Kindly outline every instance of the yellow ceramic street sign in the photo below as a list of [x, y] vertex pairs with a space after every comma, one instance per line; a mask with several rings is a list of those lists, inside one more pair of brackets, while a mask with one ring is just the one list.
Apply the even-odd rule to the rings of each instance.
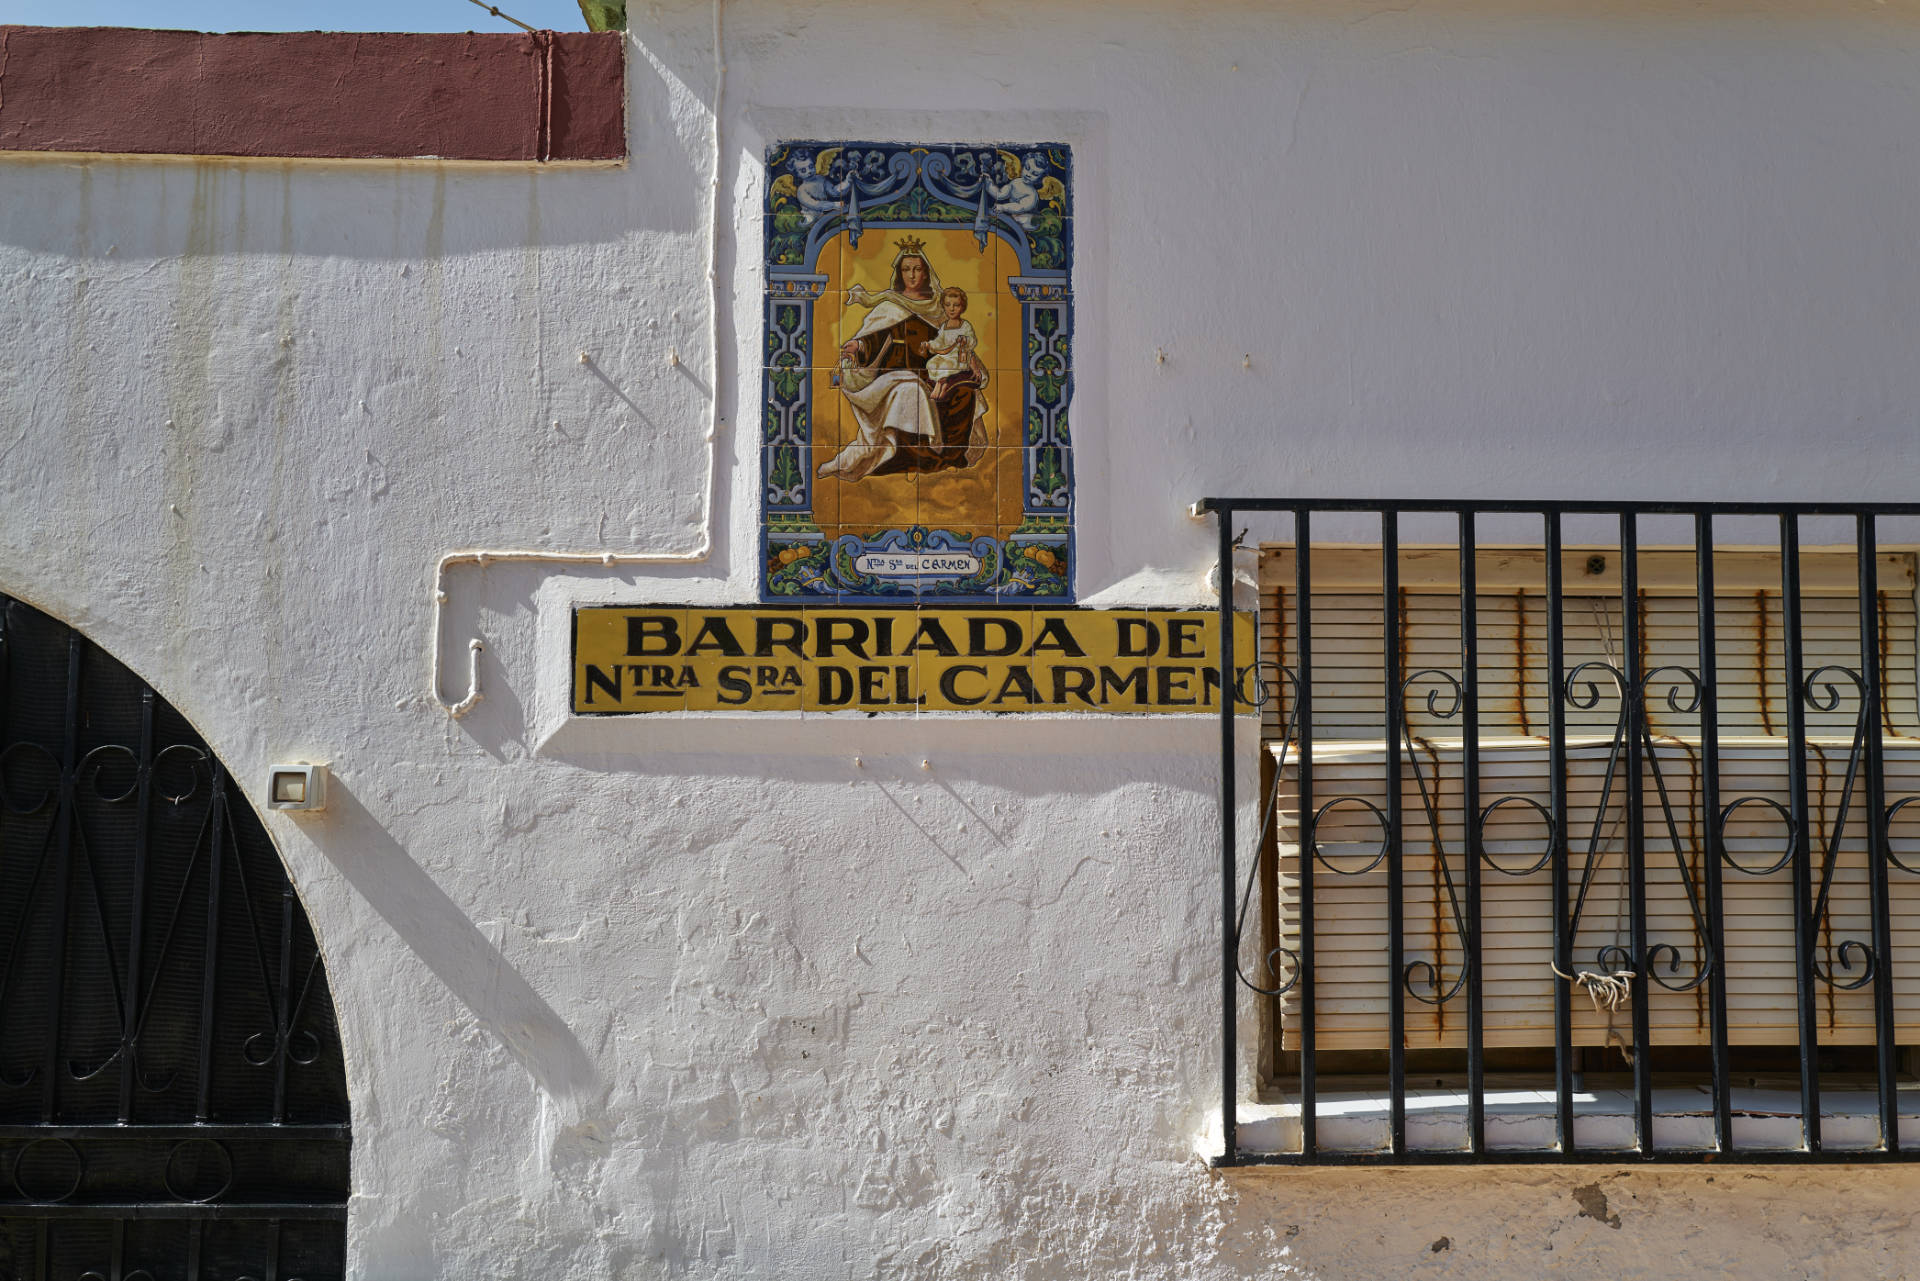
[[[1218, 614], [1212, 611], [1141, 610], [656, 608], [582, 606], [574, 612], [572, 707], [577, 714], [628, 714], [669, 711], [1218, 713], [1219, 707]], [[1254, 618], [1236, 614], [1235, 655], [1241, 703], [1257, 696]]]

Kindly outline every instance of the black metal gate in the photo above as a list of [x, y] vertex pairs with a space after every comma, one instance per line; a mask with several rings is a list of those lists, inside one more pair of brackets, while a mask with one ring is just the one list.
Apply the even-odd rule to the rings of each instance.
[[200, 737], [136, 675], [67, 626], [22, 603], [0, 595], [0, 1223], [0, 1281], [322, 1281], [343, 1276], [350, 1142], [344, 1064], [327, 980], [309, 923], [263, 825]]

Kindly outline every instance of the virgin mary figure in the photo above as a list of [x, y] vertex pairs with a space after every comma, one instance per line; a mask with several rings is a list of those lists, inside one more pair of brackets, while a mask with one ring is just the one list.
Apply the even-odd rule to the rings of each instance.
[[973, 466], [985, 455], [987, 402], [981, 392], [989, 379], [976, 354], [968, 352], [962, 371], [935, 379], [928, 372], [929, 351], [940, 346], [942, 326], [958, 326], [958, 315], [943, 314], [943, 291], [918, 238], [901, 239], [892, 268], [891, 287], [875, 295], [857, 284], [847, 292], [847, 305], [871, 308], [855, 334], [842, 345], [835, 380], [859, 428], [856, 437], [818, 469], [818, 477], [855, 481], [876, 475], [921, 473]]

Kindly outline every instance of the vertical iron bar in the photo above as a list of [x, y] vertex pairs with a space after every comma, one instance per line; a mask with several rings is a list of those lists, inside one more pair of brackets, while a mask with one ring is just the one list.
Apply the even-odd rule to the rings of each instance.
[[1877, 535], [1874, 515], [1861, 513], [1856, 519], [1856, 532], [1864, 738], [1866, 757], [1866, 820], [1873, 949], [1876, 1069], [1882, 1144], [1886, 1151], [1898, 1152], [1899, 1146], [1891, 956], [1891, 940], [1885, 812], [1882, 673], [1879, 658]]
[[187, 1269], [187, 1281], [202, 1281], [202, 1254], [204, 1227], [203, 1221], [197, 1219], [192, 1221], [189, 1232], [189, 1239]]
[[1232, 507], [1216, 507], [1219, 578], [1218, 623], [1221, 684], [1219, 810], [1221, 850], [1222, 938], [1222, 993], [1221, 1066], [1223, 1162], [1230, 1165], [1237, 1160], [1237, 1010], [1238, 934], [1236, 924], [1236, 753], [1233, 700], [1234, 676]]
[[1801, 590], [1797, 517], [1786, 513], [1780, 517], [1783, 630], [1783, 684], [1788, 706], [1787, 766], [1790, 816], [1794, 830], [1791, 870], [1795, 940], [1795, 983], [1797, 991], [1801, 1097], [1804, 1143], [1810, 1153], [1821, 1149], [1815, 993], [1813, 989], [1814, 925], [1811, 909], [1811, 856], [1805, 744], [1804, 664], [1800, 602]]
[[[0, 593], [0, 753], [12, 746], [8, 726], [9, 694], [10, 687], [9, 634], [11, 619], [12, 598]], [[6, 853], [4, 842], [0, 840], [0, 857]]]
[[1313, 818], [1313, 726], [1311, 624], [1311, 536], [1310, 511], [1301, 507], [1295, 511], [1296, 575], [1296, 649], [1299, 664], [1297, 701], [1298, 731], [1297, 775], [1299, 847], [1298, 882], [1300, 957], [1300, 1077], [1302, 1152], [1310, 1162], [1317, 1157], [1315, 1011], [1314, 852], [1318, 843]]
[[43, 1054], [42, 1121], [49, 1124], [57, 1122], [61, 1027], [64, 1002], [73, 827], [77, 820], [77, 772], [79, 757], [80, 706], [84, 642], [77, 631], [68, 630], [68, 664], [60, 782], [54, 821], [56, 825], [56, 865], [54, 873], [48, 1027]]
[[1715, 577], [1713, 515], [1700, 511], [1695, 516], [1697, 634], [1700, 673], [1701, 801], [1706, 846], [1702, 854], [1708, 929], [1707, 945], [1711, 950], [1712, 968], [1708, 978], [1710, 1058], [1715, 1146], [1724, 1155], [1732, 1152], [1727, 981], [1720, 825], [1717, 660], [1717, 589]]
[[[295, 916], [295, 892], [282, 866], [282, 910], [278, 984], [279, 994], [276, 1010], [275, 1082], [274, 1087], [273, 1122], [282, 1125], [286, 1119], [286, 1089], [292, 1027], [291, 958]], [[1222, 703], [1230, 707], [1232, 702], [1232, 686], [1222, 686]]]
[[1463, 940], [1468, 976], [1468, 1148], [1475, 1157], [1484, 1156], [1484, 992], [1481, 951], [1482, 920], [1478, 694], [1477, 555], [1475, 512], [1464, 508], [1458, 515], [1462, 688], [1462, 815], [1467, 938]]
[[211, 762], [212, 783], [209, 834], [210, 839], [206, 937], [204, 945], [196, 1119], [202, 1122], [209, 1121], [212, 1083], [212, 1063], [223, 863], [225, 836], [226, 775], [222, 764], [215, 757]]
[[264, 1281], [279, 1281], [280, 1271], [282, 1221], [278, 1219], [269, 1220], [268, 1232], [266, 1269]]
[[1397, 512], [1382, 511], [1382, 594], [1383, 612], [1385, 775], [1387, 822], [1387, 918], [1388, 944], [1390, 1143], [1395, 1156], [1404, 1156], [1407, 1149], [1405, 1059], [1405, 992], [1402, 973], [1404, 962], [1404, 894], [1402, 763], [1401, 758], [1404, 710], [1401, 687], [1405, 678], [1400, 650], [1400, 626]]
[[1554, 510], [1544, 516], [1550, 805], [1554, 831], [1551, 869], [1553, 914], [1554, 1000], [1556, 1109], [1555, 1113], [1556, 1147], [1570, 1159], [1577, 1149], [1573, 1103], [1573, 1060], [1576, 1052], [1572, 1043], [1570, 983], [1558, 979], [1559, 974], [1573, 975], [1567, 901], [1569, 886], [1568, 849], [1569, 816], [1566, 777], [1566, 713], [1563, 687], [1565, 656], [1563, 605], [1564, 581], [1562, 515]]
[[142, 685], [141, 709], [135, 801], [136, 807], [125, 1008], [120, 1050], [119, 1095], [119, 1119], [122, 1125], [131, 1123], [137, 1049], [134, 1038], [140, 1023], [145, 902], [151, 839], [151, 792], [154, 755], [155, 691]]
[[1629, 889], [1632, 983], [1633, 1084], [1635, 1107], [1635, 1146], [1643, 1156], [1652, 1153], [1652, 1084], [1647, 959], [1644, 785], [1644, 745], [1647, 721], [1642, 688], [1646, 676], [1641, 654], [1637, 528], [1637, 517], [1629, 510], [1620, 515], [1623, 673], [1626, 729], [1624, 795], [1626, 815], [1626, 869]]
[[35, 1224], [35, 1281], [48, 1281], [51, 1276], [50, 1247], [50, 1225], [48, 1220], [42, 1219]]

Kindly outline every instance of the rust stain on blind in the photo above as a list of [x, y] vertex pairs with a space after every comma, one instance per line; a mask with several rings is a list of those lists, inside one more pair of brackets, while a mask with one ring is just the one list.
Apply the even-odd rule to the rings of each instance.
[[1770, 639], [1769, 618], [1769, 593], [1763, 589], [1755, 592], [1755, 630], [1756, 634], [1755, 657], [1755, 684], [1763, 735], [1775, 736], [1771, 691], [1767, 675], [1768, 653]]
[[[1636, 592], [1636, 618], [1637, 622], [1635, 638], [1638, 666], [1643, 683], [1651, 669], [1649, 638], [1650, 625], [1647, 610], [1647, 592], [1642, 588]], [[1653, 723], [1654, 716], [1649, 699], [1643, 697], [1641, 701], [1645, 718], [1650, 729]]]
[[1291, 713], [1288, 706], [1289, 686], [1283, 674], [1289, 663], [1288, 647], [1290, 638], [1287, 622], [1288, 618], [1285, 588], [1277, 586], [1275, 590], [1275, 650], [1281, 671], [1275, 674], [1277, 724], [1276, 736], [1285, 737], [1284, 731]]
[[[1422, 798], [1428, 825], [1433, 864], [1429, 872], [1430, 902], [1434, 958], [1431, 974], [1435, 995], [1445, 988], [1445, 944], [1449, 924], [1452, 919], [1446, 884], [1445, 849], [1442, 830], [1442, 766], [1439, 753], [1430, 741], [1409, 732], [1410, 741], [1430, 760], [1433, 781], [1431, 796]], [[1432, 1004], [1435, 1034], [1443, 1037], [1447, 1028], [1447, 1003]], [[1400, 982], [1400, 976], [1394, 974], [1389, 981]]]
[[[1399, 657], [1399, 672], [1403, 682], [1410, 676], [1411, 653], [1408, 610], [1409, 595], [1406, 587], [1400, 587], [1397, 596], [1397, 626], [1396, 645]], [[1400, 690], [1384, 690], [1385, 698], [1390, 699], [1400, 698], [1402, 719], [1404, 723], [1407, 716], [1404, 693]]]
[[[1705, 901], [1704, 870], [1702, 865], [1703, 851], [1699, 829], [1699, 811], [1701, 776], [1699, 757], [1694, 744], [1684, 738], [1667, 734], [1657, 734], [1655, 739], [1677, 746], [1684, 754], [1688, 767], [1687, 802], [1685, 808], [1685, 849], [1676, 852], [1682, 871], [1701, 901]], [[1709, 1012], [1708, 987], [1703, 983], [1690, 991], [1695, 1003], [1696, 1030], [1704, 1030]], [[1702, 933], [1700, 916], [1689, 912], [1689, 925], [1693, 938], [1696, 955], [1706, 955], [1707, 937]], [[1724, 964], [1723, 959], [1716, 956], [1713, 964]]]
[[1890, 640], [1887, 606], [1887, 592], [1883, 589], [1876, 592], [1877, 611], [1876, 615], [1878, 660], [1880, 678], [1877, 693], [1881, 717], [1885, 734], [1896, 737], [1900, 736], [1894, 724], [1891, 711]]
[[1520, 588], [1514, 593], [1515, 615], [1515, 631], [1514, 638], [1516, 659], [1515, 690], [1515, 710], [1520, 734], [1532, 735], [1527, 702], [1527, 689], [1532, 651], [1527, 628], [1526, 589]]
[[[1817, 843], [1816, 837], [1828, 829], [1828, 788], [1830, 779], [1829, 760], [1826, 752], [1819, 744], [1809, 742], [1806, 746], [1817, 764], [1818, 782], [1809, 798], [1814, 807], [1811, 824], [1813, 830], [1805, 834], [1810, 861]], [[1836, 975], [1830, 902], [1824, 911], [1819, 911], [1814, 923], [1817, 933], [1817, 944], [1825, 960], [1828, 975]], [[1826, 1011], [1827, 1031], [1834, 1031], [1837, 1026], [1836, 987], [1833, 983], [1815, 983], [1814, 987], [1822, 992]], [[1820, 880], [1815, 878], [1812, 889], [1815, 896], [1814, 908], [1820, 907]], [[1789, 744], [1789, 751], [1796, 750], [1797, 745]]]

